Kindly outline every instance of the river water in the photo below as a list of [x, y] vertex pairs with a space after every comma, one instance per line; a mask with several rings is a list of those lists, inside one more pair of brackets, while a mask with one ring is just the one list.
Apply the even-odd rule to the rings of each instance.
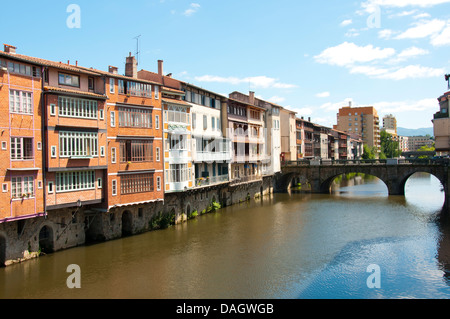
[[[412, 176], [406, 186], [406, 197], [388, 197], [386, 186], [380, 180], [358, 177], [334, 186], [331, 195], [312, 195], [293, 191], [289, 194], [277, 194], [263, 199], [225, 208], [172, 228], [89, 246], [79, 247], [44, 256], [24, 263], [0, 269], [0, 298], [127, 298], [150, 299], [323, 299], [428, 298], [426, 299], [450, 298], [450, 284], [446, 274], [450, 266], [450, 229], [440, 216], [444, 201], [444, 195], [438, 180], [426, 174]], [[80, 268], [81, 289], [68, 289], [66, 282], [68, 277], [67, 266], [76, 263]], [[367, 279], [373, 274], [367, 270], [370, 265], [378, 265], [378, 288], [368, 288]]]

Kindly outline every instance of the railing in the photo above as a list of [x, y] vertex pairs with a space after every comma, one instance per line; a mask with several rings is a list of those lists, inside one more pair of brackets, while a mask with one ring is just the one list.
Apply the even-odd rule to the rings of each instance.
[[254, 181], [260, 181], [262, 180], [262, 176], [254, 175], [250, 176], [245, 176], [233, 179], [230, 184], [233, 185]]
[[228, 176], [229, 175], [218, 175], [220, 176], [215, 176], [204, 178], [197, 178], [195, 182], [195, 187], [201, 187], [214, 185], [222, 183], [225, 183], [229, 181]]
[[285, 161], [281, 163], [281, 167], [308, 166], [336, 166], [341, 165], [363, 166], [386, 165], [402, 165], [406, 164], [411, 165], [441, 165], [450, 166], [450, 158], [434, 159], [406, 159], [383, 159], [367, 160], [365, 159], [347, 160], [323, 159], [309, 160]]

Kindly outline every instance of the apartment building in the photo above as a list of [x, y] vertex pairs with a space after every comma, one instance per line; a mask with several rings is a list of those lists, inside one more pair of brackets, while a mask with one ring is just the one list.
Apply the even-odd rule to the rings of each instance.
[[140, 79], [137, 76], [137, 62], [135, 57], [130, 55], [126, 58], [124, 75], [119, 75], [117, 66], [109, 66], [107, 71], [93, 70], [101, 76], [108, 99], [105, 112], [100, 115], [107, 120], [106, 130], [108, 143], [106, 148], [107, 166], [108, 170], [106, 186], [106, 210], [126, 206], [143, 204], [165, 200], [163, 187], [164, 177], [163, 143], [162, 138], [162, 108], [161, 87], [159, 83]]
[[450, 154], [450, 118], [449, 114], [450, 106], [449, 104], [450, 92], [447, 92], [438, 98], [439, 106], [439, 111], [434, 116], [432, 121], [433, 123], [435, 142], [436, 152], [439, 152], [441, 154]]
[[195, 179], [192, 152], [192, 126], [191, 122], [192, 110], [192, 105], [185, 101], [185, 91], [182, 91], [181, 82], [169, 76], [164, 75], [164, 69], [163, 60], [158, 60], [158, 73], [156, 73], [145, 70], [138, 71], [138, 78], [144, 80], [155, 81], [161, 85], [162, 120], [163, 128], [163, 142], [164, 150], [163, 154], [164, 166], [164, 189], [165, 193], [172, 193], [181, 192], [195, 187]]
[[274, 103], [259, 99], [255, 97], [255, 92], [250, 91], [248, 95], [235, 91], [229, 95], [230, 98], [239, 101], [252, 105], [263, 111], [262, 115], [263, 119], [265, 141], [262, 161], [264, 175], [271, 175], [281, 171], [281, 113], [282, 107]]
[[281, 145], [281, 156], [282, 160], [291, 161], [295, 161], [297, 158], [297, 149], [296, 126], [296, 112], [294, 112], [284, 108], [281, 108], [280, 113], [280, 123]]
[[[408, 145], [409, 151], [413, 151], [411, 152], [417, 151], [422, 147], [426, 147], [431, 148], [435, 142], [434, 138], [429, 136], [411, 136], [409, 137], [408, 138]], [[441, 146], [441, 147], [438, 152], [445, 152], [445, 148]], [[442, 139], [439, 141], [442, 142]]]
[[397, 136], [397, 121], [395, 117], [391, 114], [390, 114], [383, 117], [383, 130], [392, 135], [395, 137]]
[[[232, 158], [230, 175], [232, 183], [246, 182], [256, 180], [261, 180], [264, 172], [263, 162], [266, 158], [264, 155], [266, 151], [265, 146], [266, 140], [264, 134], [264, 116], [265, 110], [252, 104], [247, 103], [231, 98], [227, 98], [226, 118], [228, 119], [226, 124], [225, 137], [231, 140], [232, 146]], [[225, 110], [223, 109], [223, 113], [225, 117]]]
[[231, 148], [231, 140], [224, 137], [222, 126], [222, 102], [226, 98], [215, 93], [187, 83], [182, 82], [182, 89], [185, 93], [184, 100], [191, 105], [192, 137], [192, 157], [194, 165], [195, 186], [200, 187], [229, 182], [230, 178], [229, 173], [230, 173], [232, 157]]
[[44, 215], [44, 183], [43, 158], [44, 145], [42, 138], [42, 115], [41, 111], [42, 95], [42, 72], [45, 66], [42, 62], [16, 53], [16, 47], [9, 45], [4, 45], [4, 51], [0, 53], [0, 106], [2, 115], [0, 119], [1, 131], [0, 140], [1, 144], [0, 157], [1, 165], [0, 170], [2, 193], [0, 204], [0, 223], [19, 220], [19, 233], [25, 219]]
[[337, 115], [337, 125], [332, 126], [334, 129], [351, 134], [356, 134], [361, 136], [364, 144], [370, 147], [374, 147], [379, 152], [381, 152], [380, 125], [379, 127], [380, 121], [376, 109], [373, 107], [353, 107], [350, 105], [340, 109]]

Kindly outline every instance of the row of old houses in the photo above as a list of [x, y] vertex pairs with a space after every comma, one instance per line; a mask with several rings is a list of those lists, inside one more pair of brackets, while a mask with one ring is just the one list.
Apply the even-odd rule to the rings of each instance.
[[164, 74], [163, 61], [158, 61], [157, 71], [138, 70], [136, 58], [130, 54], [125, 60], [125, 73], [120, 75], [117, 67], [111, 66], [105, 71], [79, 66], [77, 62], [57, 62], [19, 54], [14, 46], [4, 44], [4, 51], [0, 53], [0, 85], [1, 129], [0, 172], [2, 188], [0, 206], [0, 224], [45, 216], [66, 209], [89, 206], [94, 212], [105, 213], [116, 207], [163, 202], [166, 195], [226, 183], [236, 184], [256, 181], [281, 171], [283, 161], [310, 159], [352, 159], [362, 156], [362, 141], [359, 136], [318, 125], [277, 104], [257, 98], [254, 92], [247, 94], [233, 92], [227, 97]]

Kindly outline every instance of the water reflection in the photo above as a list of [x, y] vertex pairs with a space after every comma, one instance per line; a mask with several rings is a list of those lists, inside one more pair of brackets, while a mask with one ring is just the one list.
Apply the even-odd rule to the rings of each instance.
[[[81, 247], [61, 252], [23, 264], [0, 269], [0, 298], [160, 298], [206, 299], [260, 298], [450, 298], [450, 224], [447, 215], [442, 215], [443, 197], [439, 182], [427, 176], [413, 176], [406, 186], [406, 196], [387, 196], [387, 188], [381, 181], [354, 175], [354, 179], [343, 179], [340, 185], [334, 185], [332, 195], [320, 195], [299, 193], [279, 194], [223, 209], [214, 214], [206, 215], [169, 229], [86, 247]], [[73, 263], [79, 264], [82, 271], [82, 290], [66, 289], [66, 266]], [[378, 264], [382, 271], [382, 289], [370, 289], [366, 286], [367, 268], [369, 264]]]

